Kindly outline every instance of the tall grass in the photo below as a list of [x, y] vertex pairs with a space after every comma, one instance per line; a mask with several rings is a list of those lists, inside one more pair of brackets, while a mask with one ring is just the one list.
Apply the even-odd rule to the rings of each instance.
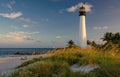
[[13, 73], [12, 73], [10, 77], [17, 77], [15, 76], [20, 77], [65, 77], [69, 76], [70, 68], [69, 69], [69, 64], [63, 61], [52, 61], [48, 60], [46, 61], [42, 61], [35, 63], [35, 64], [30, 66], [26, 68], [21, 69]]
[[31, 60], [27, 61], [16, 67], [16, 69], [22, 67], [24, 67], [30, 64], [32, 64], [39, 61], [42, 61], [43, 58], [41, 57], [39, 58], [34, 58]]
[[[9, 77], [120, 77], [120, 54], [117, 53], [112, 50], [112, 51], [107, 52], [99, 50], [98, 50], [91, 48], [82, 49], [78, 47], [74, 47], [70, 48], [65, 48], [56, 50], [52, 52], [47, 53], [52, 56], [50, 56], [45, 58], [36, 58], [32, 60], [26, 62], [20, 65], [18, 70], [11, 74]], [[77, 72], [73, 72], [70, 68], [70, 67], [72, 64], [87, 65], [92, 64], [96, 64], [100, 67], [88, 73]]]

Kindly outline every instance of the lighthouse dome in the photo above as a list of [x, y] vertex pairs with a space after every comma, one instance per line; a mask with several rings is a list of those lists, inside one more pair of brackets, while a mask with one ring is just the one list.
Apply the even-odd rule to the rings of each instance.
[[82, 6], [81, 8], [80, 6], [79, 16], [86, 16], [86, 11], [84, 6]]
[[80, 6], [80, 11], [85, 11], [85, 7], [83, 5], [81, 8]]

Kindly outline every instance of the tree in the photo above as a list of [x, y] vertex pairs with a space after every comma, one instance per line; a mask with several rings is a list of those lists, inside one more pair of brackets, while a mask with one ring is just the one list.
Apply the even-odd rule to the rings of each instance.
[[91, 41], [87, 40], [87, 45], [91, 45]]
[[106, 43], [99, 45], [101, 44], [96, 44], [93, 40], [92, 42], [90, 41], [87, 42], [88, 44], [98, 49], [99, 48], [100, 49], [109, 50], [113, 49], [120, 50], [120, 33], [118, 33], [106, 32], [103, 37], [104, 38], [100, 38], [104, 41], [106, 41]]
[[103, 37], [102, 39], [101, 37], [102, 40], [107, 42], [108, 43], [114, 40], [114, 34], [110, 32], [106, 32]]
[[97, 45], [95, 41], [91, 41], [87, 40], [87, 45], [90, 45], [94, 47], [98, 47], [98, 43]]
[[74, 46], [75, 46], [75, 44], [73, 40], [69, 40], [67, 43], [67, 46], [70, 48]]
[[105, 33], [105, 34], [103, 38], [100, 38], [104, 40], [102, 41], [106, 41], [106, 44], [110, 43], [115, 44], [120, 44], [120, 33], [116, 33], [114, 34], [110, 32], [109, 32]]
[[115, 35], [114, 33], [114, 37], [113, 40], [114, 38], [113, 43], [115, 44], [119, 44], [120, 46], [120, 33], [116, 33]]

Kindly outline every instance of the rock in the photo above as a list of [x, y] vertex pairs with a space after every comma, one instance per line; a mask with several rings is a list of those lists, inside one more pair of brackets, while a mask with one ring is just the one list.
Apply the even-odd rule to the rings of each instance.
[[15, 52], [14, 55], [32, 55], [32, 53], [26, 52]]
[[32, 55], [38, 55], [45, 54], [47, 52], [32, 52]]
[[94, 64], [92, 64], [84, 66], [79, 66], [76, 64], [75, 64], [71, 66], [71, 69], [75, 72], [79, 71], [84, 73], [88, 73], [93, 70], [97, 68], [99, 68], [99, 66]]

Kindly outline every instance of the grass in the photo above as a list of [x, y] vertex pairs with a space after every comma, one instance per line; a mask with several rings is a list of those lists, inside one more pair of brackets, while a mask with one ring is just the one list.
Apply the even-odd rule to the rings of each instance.
[[[73, 48], [69, 48], [59, 49], [52, 52], [47, 53], [52, 56], [50, 56], [45, 58], [35, 58], [32, 60], [26, 62], [17, 67], [18, 70], [12, 73], [9, 77], [120, 77], [120, 54], [117, 53], [113, 51], [114, 50], [107, 52], [109, 51], [102, 51], [91, 48], [82, 49], [78, 47], [71, 47]], [[85, 65], [92, 64], [96, 64], [100, 67], [88, 73], [77, 72], [73, 72], [70, 68], [70, 67], [72, 64]]]
[[39, 58], [34, 58], [31, 60], [27, 61], [16, 67], [16, 69], [22, 67], [24, 67], [30, 64], [32, 64], [38, 61], [42, 61], [43, 58], [41, 57]]
[[12, 73], [10, 77], [16, 77], [14, 76], [21, 77], [67, 77], [68, 76], [70, 71], [69, 64], [63, 61], [58, 61], [60, 62], [56, 61], [51, 61], [47, 60], [49, 61], [41, 61], [34, 64], [26, 68], [21, 69], [13, 73]]

